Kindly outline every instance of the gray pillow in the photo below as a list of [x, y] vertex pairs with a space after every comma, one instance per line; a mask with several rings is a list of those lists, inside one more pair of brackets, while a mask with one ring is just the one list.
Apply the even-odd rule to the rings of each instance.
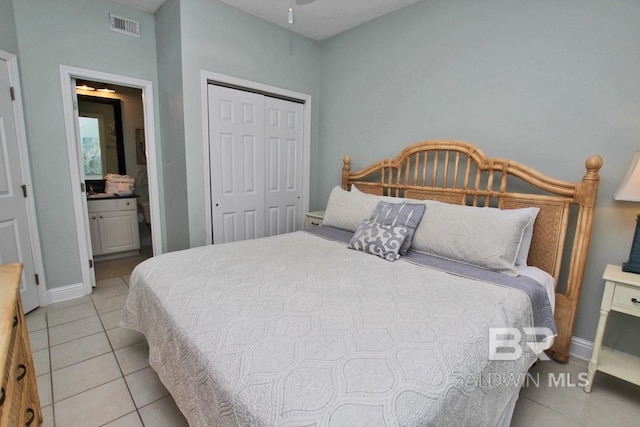
[[421, 203], [420, 204], [406, 203], [399, 204], [380, 201], [374, 209], [369, 220], [382, 224], [388, 224], [394, 226], [402, 226], [408, 229], [407, 235], [399, 251], [399, 255], [406, 255], [407, 251], [409, 250], [414, 232], [418, 225], [425, 211], [425, 205]]
[[401, 246], [407, 235], [408, 231], [406, 227], [383, 224], [376, 223], [365, 219], [357, 228], [349, 243], [348, 248], [376, 255], [389, 261], [394, 261], [399, 258], [399, 251]]

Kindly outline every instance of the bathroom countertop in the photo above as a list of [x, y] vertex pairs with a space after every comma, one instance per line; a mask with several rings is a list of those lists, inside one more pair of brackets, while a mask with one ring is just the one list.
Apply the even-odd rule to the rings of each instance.
[[87, 195], [87, 199], [88, 201], [95, 200], [100, 200], [119, 199], [132, 198], [136, 198], [140, 197], [140, 196], [136, 194], [122, 195], [112, 194], [113, 195], [108, 195], [105, 193], [97, 193], [99, 194], [91, 195]]

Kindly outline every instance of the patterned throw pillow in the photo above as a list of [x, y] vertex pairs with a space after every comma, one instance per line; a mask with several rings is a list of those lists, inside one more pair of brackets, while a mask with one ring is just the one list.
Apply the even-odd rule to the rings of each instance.
[[399, 251], [408, 233], [408, 228], [401, 226], [393, 226], [389, 224], [381, 224], [368, 220], [364, 220], [358, 227], [355, 232], [349, 243], [349, 248], [376, 255], [389, 261], [394, 261], [399, 258]]
[[408, 232], [406, 237], [399, 251], [399, 255], [406, 255], [407, 251], [409, 250], [414, 232], [424, 214], [426, 206], [423, 204], [403, 203], [399, 204], [380, 201], [374, 209], [369, 220], [382, 224], [388, 224], [394, 226], [401, 226], [407, 228]]

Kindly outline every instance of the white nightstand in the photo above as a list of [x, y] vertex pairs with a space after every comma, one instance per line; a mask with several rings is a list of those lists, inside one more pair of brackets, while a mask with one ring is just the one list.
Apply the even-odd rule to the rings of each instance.
[[603, 277], [605, 281], [605, 288], [601, 306], [600, 317], [595, 338], [592, 356], [589, 362], [588, 371], [588, 383], [584, 391], [590, 393], [596, 371], [600, 371], [620, 378], [640, 386], [640, 359], [633, 357], [601, 347], [608, 315], [611, 310], [640, 318], [640, 274], [623, 272], [620, 266], [614, 265], [607, 265]]
[[324, 218], [325, 210], [320, 211], [308, 212], [305, 217], [305, 229], [309, 229], [318, 226], [322, 224]]

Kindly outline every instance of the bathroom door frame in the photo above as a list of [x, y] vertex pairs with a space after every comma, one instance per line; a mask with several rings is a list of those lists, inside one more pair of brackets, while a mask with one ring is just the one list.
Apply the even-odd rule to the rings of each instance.
[[92, 254], [82, 248], [90, 248], [90, 244], [86, 194], [81, 190], [83, 182], [78, 155], [78, 141], [76, 117], [77, 107], [77, 99], [72, 82], [76, 80], [90, 80], [134, 88], [142, 89], [142, 97], [146, 148], [147, 168], [151, 222], [153, 252], [154, 256], [163, 253], [163, 243], [160, 220], [160, 212], [158, 170], [157, 145], [155, 127], [155, 113], [153, 93], [153, 85], [151, 81], [70, 66], [60, 65], [60, 72], [63, 108], [69, 160], [71, 188], [77, 188], [72, 193], [79, 251], [79, 259], [81, 267], [83, 290], [83, 295], [90, 295], [95, 282], [95, 273]]

